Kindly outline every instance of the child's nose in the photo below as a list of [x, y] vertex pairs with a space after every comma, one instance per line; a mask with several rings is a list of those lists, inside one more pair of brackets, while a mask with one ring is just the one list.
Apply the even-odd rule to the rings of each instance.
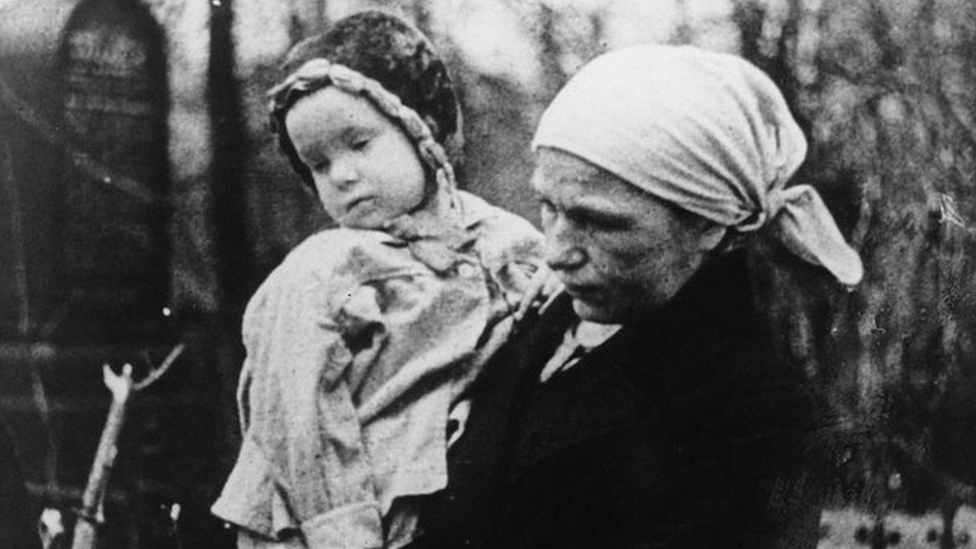
[[346, 159], [336, 159], [331, 163], [329, 174], [330, 179], [333, 184], [340, 188], [346, 187], [358, 179], [358, 172], [354, 162]]

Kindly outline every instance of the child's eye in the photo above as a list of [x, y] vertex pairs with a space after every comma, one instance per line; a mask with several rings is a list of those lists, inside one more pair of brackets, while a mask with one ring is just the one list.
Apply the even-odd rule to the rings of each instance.
[[329, 166], [328, 160], [321, 160], [318, 161], [307, 163], [308, 166], [311, 171], [316, 173], [320, 173], [328, 170]]
[[370, 138], [358, 138], [353, 140], [350, 144], [350, 148], [355, 151], [361, 151], [365, 149], [370, 143]]

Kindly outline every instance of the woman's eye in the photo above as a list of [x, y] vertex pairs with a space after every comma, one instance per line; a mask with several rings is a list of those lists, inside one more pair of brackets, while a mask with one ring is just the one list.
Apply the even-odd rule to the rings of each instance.
[[554, 213], [556, 212], [556, 207], [554, 203], [547, 197], [541, 195], [537, 195], [536, 198], [541, 212]]
[[626, 229], [628, 226], [627, 220], [623, 219], [617, 217], [596, 212], [576, 212], [574, 216], [574, 221], [578, 224], [582, 226], [604, 231], [613, 231]]
[[350, 148], [355, 151], [359, 151], [363, 150], [368, 146], [370, 142], [370, 138], [359, 138], [354, 140], [350, 144]]
[[545, 199], [540, 198], [538, 200], [540, 216], [543, 220], [550, 218], [555, 214], [555, 210], [551, 202]]

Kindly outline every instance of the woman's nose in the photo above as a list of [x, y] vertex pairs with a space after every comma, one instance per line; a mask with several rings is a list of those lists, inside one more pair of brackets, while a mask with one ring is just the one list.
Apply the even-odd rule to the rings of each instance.
[[548, 265], [554, 270], [560, 270], [564, 271], [576, 269], [586, 263], [586, 254], [582, 247], [574, 239], [560, 231], [547, 231], [546, 238], [545, 255], [545, 259]]

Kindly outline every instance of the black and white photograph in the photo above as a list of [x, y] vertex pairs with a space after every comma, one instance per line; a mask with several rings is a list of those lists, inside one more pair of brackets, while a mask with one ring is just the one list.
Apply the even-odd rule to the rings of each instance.
[[0, 549], [963, 549], [976, 546], [976, 7], [970, 0], [0, 0]]

